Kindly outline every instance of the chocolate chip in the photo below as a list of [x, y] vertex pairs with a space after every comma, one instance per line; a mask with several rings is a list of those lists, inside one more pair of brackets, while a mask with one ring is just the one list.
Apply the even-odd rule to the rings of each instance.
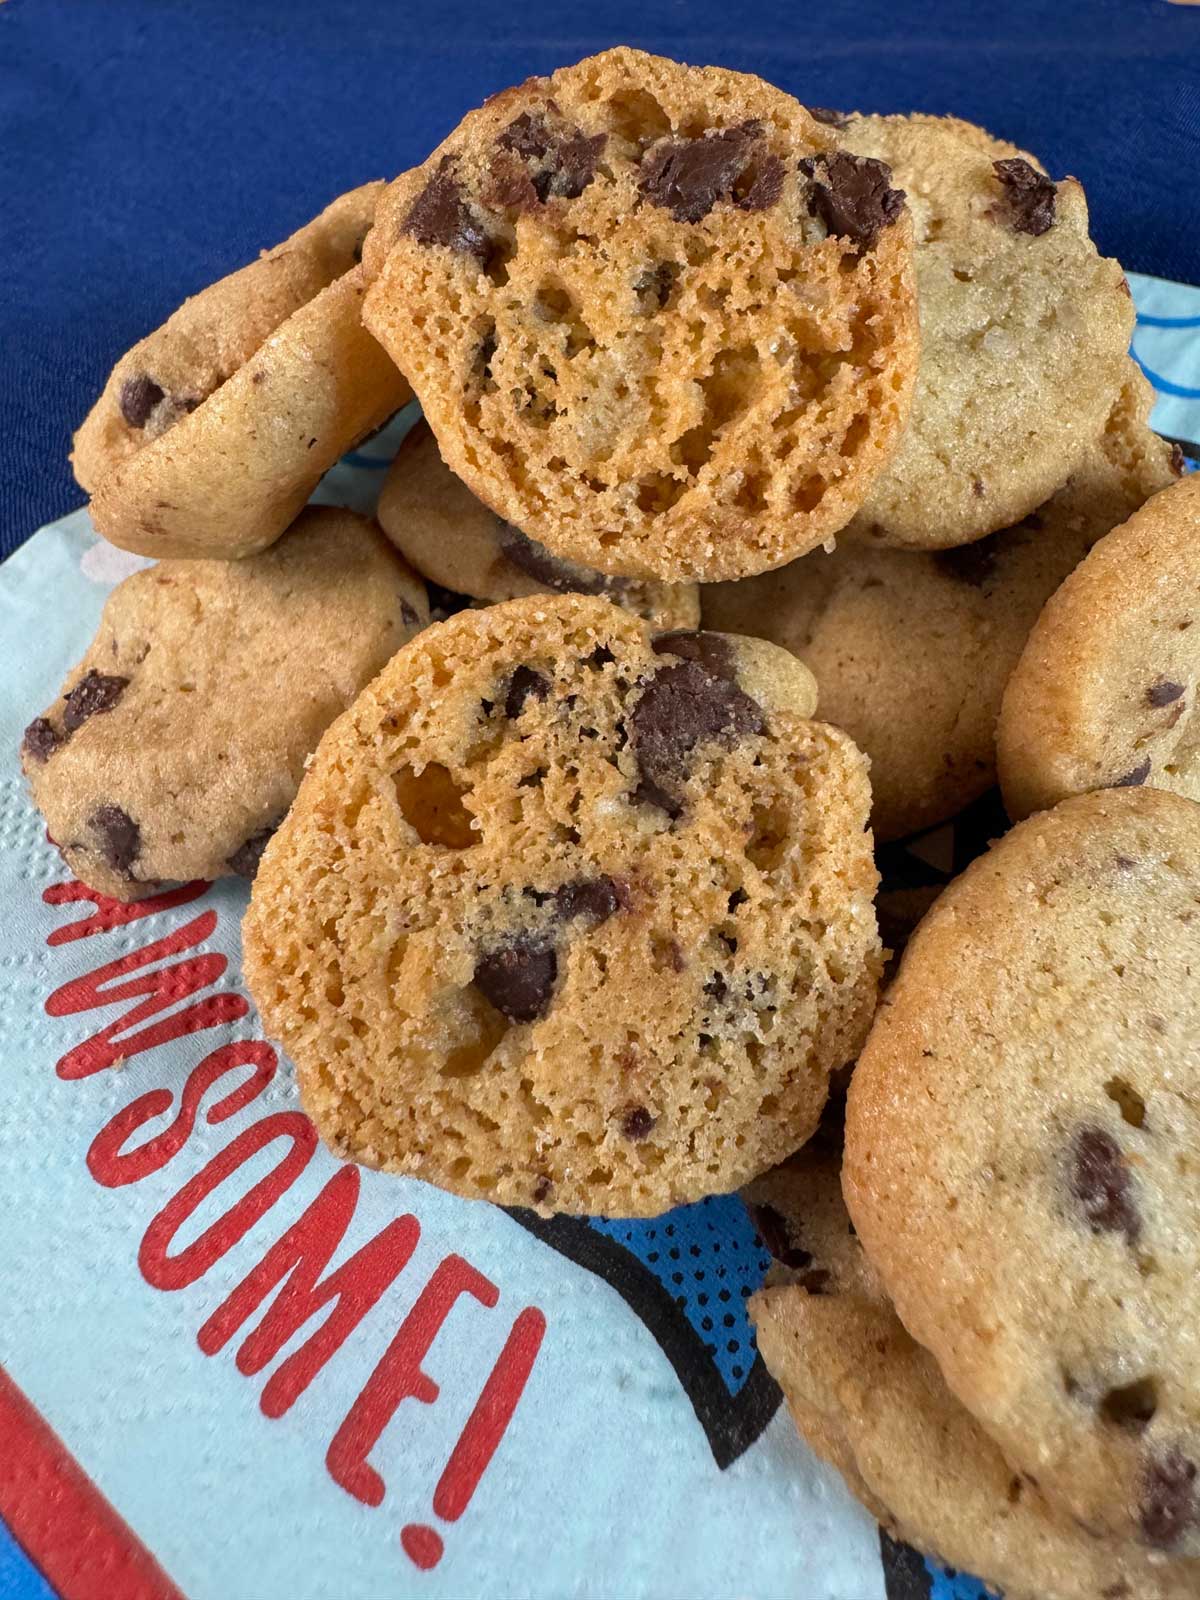
[[628, 889], [624, 884], [606, 875], [590, 880], [581, 880], [560, 886], [555, 896], [559, 913], [563, 918], [586, 917], [597, 923], [605, 921], [621, 909], [627, 908], [629, 903]]
[[623, 592], [627, 585], [627, 580], [610, 577], [554, 555], [543, 545], [514, 526], [501, 520], [497, 528], [497, 539], [506, 558], [517, 568], [555, 592], [600, 595]]
[[641, 775], [636, 797], [661, 807], [673, 819], [682, 813], [679, 791], [686, 779], [691, 755], [697, 746], [714, 740], [730, 747], [740, 737], [766, 731], [762, 711], [758, 704], [728, 680], [714, 675], [697, 661], [687, 660], [661, 669], [649, 680], [631, 716], [634, 742]]
[[1131, 1190], [1130, 1175], [1119, 1146], [1111, 1136], [1100, 1128], [1084, 1127], [1075, 1138], [1072, 1154], [1071, 1188], [1093, 1232], [1122, 1232], [1130, 1244], [1135, 1244], [1140, 1234], [1141, 1224]]
[[525, 665], [520, 665], [514, 671], [509, 681], [505, 696], [504, 707], [506, 716], [513, 721], [520, 716], [530, 695], [538, 701], [544, 701], [550, 693], [550, 682], [544, 675]]
[[140, 826], [121, 808], [112, 804], [104, 804], [95, 809], [88, 818], [88, 825], [99, 838], [99, 849], [113, 870], [127, 874], [141, 852]]
[[447, 156], [414, 201], [400, 231], [412, 237], [423, 246], [442, 246], [485, 262], [490, 252], [491, 243], [485, 231], [467, 206], [464, 188], [455, 174], [453, 158]]
[[696, 662], [715, 676], [733, 680], [737, 677], [730, 640], [724, 634], [702, 630], [677, 630], [656, 636], [651, 642], [652, 649], [659, 654], [668, 654]]
[[513, 210], [522, 215], [535, 210], [542, 202], [542, 198], [523, 165], [508, 152], [497, 152], [489, 167], [490, 182], [486, 194], [488, 204], [498, 210]]
[[809, 113], [814, 119], [826, 125], [838, 128], [845, 127], [851, 119], [850, 115], [831, 108], [815, 107], [808, 107]]
[[[643, 164], [639, 188], [651, 203], [669, 210], [676, 220], [694, 223], [706, 216], [720, 200], [733, 200], [736, 183], [751, 165], [752, 156], [762, 140], [762, 124], [750, 122], [697, 137], [664, 139], [654, 146]], [[774, 158], [768, 154], [756, 167], [757, 179], [762, 180]], [[782, 185], [782, 164], [779, 170], [775, 200]]]
[[997, 560], [1001, 552], [1000, 533], [965, 545], [933, 552], [934, 562], [938, 569], [947, 576], [976, 588], [982, 588], [993, 575]]
[[992, 162], [994, 170], [1004, 189], [1009, 211], [1009, 220], [1013, 230], [1038, 237], [1048, 231], [1055, 221], [1057, 192], [1055, 184], [1020, 157]]
[[64, 698], [63, 726], [67, 734], [74, 732], [86, 721], [94, 715], [112, 710], [119, 701], [130, 680], [123, 676], [102, 674], [92, 668], [72, 689]]
[[781, 197], [785, 170], [782, 161], [772, 153], [768, 153], [761, 161], [751, 167], [749, 174], [743, 173], [741, 182], [735, 187], [734, 204], [740, 209], [747, 211], [767, 210], [776, 205]]
[[845, 151], [836, 151], [817, 158], [807, 158], [799, 163], [800, 170], [813, 179], [808, 203], [810, 214], [819, 217], [833, 235], [847, 238], [862, 248], [873, 247], [883, 228], [894, 223], [903, 211], [905, 192], [891, 187], [891, 168], [875, 158], [854, 156]]
[[540, 1203], [546, 1200], [553, 1188], [553, 1184], [550, 1178], [543, 1174], [535, 1182], [532, 1192], [532, 1197], [535, 1203]]
[[655, 1126], [658, 1119], [654, 1116], [643, 1105], [636, 1105], [628, 1110], [621, 1119], [620, 1129], [624, 1137], [632, 1141], [642, 1141], [648, 1136]]
[[1177, 682], [1161, 677], [1147, 689], [1146, 697], [1148, 705], [1155, 708], [1161, 708], [1178, 700], [1185, 693], [1185, 686]]
[[764, 1246], [773, 1259], [788, 1267], [798, 1270], [810, 1267], [813, 1259], [811, 1253], [792, 1243], [786, 1218], [771, 1205], [747, 1203], [747, 1207], [752, 1222]]
[[1143, 1540], [1153, 1547], [1168, 1550], [1177, 1544], [1184, 1533], [1196, 1523], [1198, 1510], [1196, 1492], [1197, 1466], [1176, 1448], [1163, 1456], [1148, 1458], [1142, 1472], [1139, 1499], [1139, 1522]]
[[1151, 768], [1151, 761], [1148, 756], [1144, 761], [1127, 773], [1113, 782], [1112, 787], [1134, 787], [1143, 785], [1149, 776]]
[[164, 390], [147, 375], [141, 374], [124, 381], [119, 394], [119, 408], [124, 419], [129, 426], [136, 429], [144, 429], [152, 411], [164, 399]]
[[529, 1023], [544, 1015], [549, 1003], [557, 977], [557, 957], [554, 947], [523, 934], [506, 945], [484, 955], [476, 965], [473, 977], [474, 984], [491, 1004], [513, 1023]]
[[29, 724], [24, 733], [22, 744], [22, 749], [33, 759], [39, 762], [45, 762], [65, 741], [65, 736], [59, 733], [46, 718], [37, 718]]
[[406, 600], [401, 600], [401, 619], [403, 624], [407, 627], [411, 627], [419, 622], [419, 615], [415, 608]]
[[239, 876], [251, 880], [255, 879], [264, 849], [276, 830], [276, 825], [262, 829], [250, 836], [229, 857], [226, 864]]
[[1182, 448], [1178, 441], [1172, 440], [1169, 461], [1170, 470], [1177, 476], [1182, 476], [1185, 469], [1185, 456]]
[[535, 169], [531, 181], [538, 200], [544, 202], [551, 197], [577, 198], [592, 181], [607, 139], [605, 132], [590, 137], [577, 127], [554, 128], [541, 113], [522, 113], [498, 136], [497, 143]]

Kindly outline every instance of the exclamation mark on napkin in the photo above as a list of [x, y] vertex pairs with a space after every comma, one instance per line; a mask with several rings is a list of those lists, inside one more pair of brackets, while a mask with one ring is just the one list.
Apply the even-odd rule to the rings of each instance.
[[[433, 1496], [433, 1512], [446, 1523], [456, 1521], [466, 1509], [514, 1413], [538, 1353], [547, 1325], [542, 1311], [529, 1306], [519, 1314], [442, 1473]], [[400, 1536], [404, 1551], [419, 1569], [427, 1570], [437, 1565], [444, 1551], [443, 1539], [434, 1528], [421, 1524], [405, 1525]]]

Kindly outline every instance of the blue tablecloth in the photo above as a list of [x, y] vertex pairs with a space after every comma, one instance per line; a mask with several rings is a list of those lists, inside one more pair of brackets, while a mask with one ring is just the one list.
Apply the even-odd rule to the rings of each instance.
[[69, 438], [117, 357], [192, 292], [285, 235], [341, 189], [417, 162], [484, 94], [616, 42], [758, 72], [817, 105], [959, 113], [1038, 151], [1055, 174], [1074, 173], [1087, 185], [1099, 246], [1132, 269], [1200, 283], [1200, 231], [1193, 218], [1200, 177], [1200, 10], [1152, 0], [835, 0], [807, 7], [779, 0], [677, 0], [651, 7], [640, 0], [536, 0], [488, 5], [456, 0], [115, 0], [0, 0], [0, 555], [81, 500], [66, 463]]

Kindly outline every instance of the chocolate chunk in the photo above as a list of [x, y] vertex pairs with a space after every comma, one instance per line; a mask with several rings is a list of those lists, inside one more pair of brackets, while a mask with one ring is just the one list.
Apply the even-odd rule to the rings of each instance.
[[547, 1175], [543, 1174], [537, 1178], [532, 1191], [532, 1197], [535, 1203], [541, 1203], [547, 1199], [553, 1187], [553, 1183]]
[[555, 896], [559, 913], [565, 919], [584, 916], [599, 924], [621, 909], [626, 909], [630, 901], [626, 885], [606, 875], [590, 880], [581, 880], [560, 886]]
[[1178, 440], [1172, 440], [1169, 460], [1170, 470], [1177, 476], [1182, 476], [1185, 470], [1185, 454]]
[[126, 677], [117, 675], [104, 675], [92, 668], [72, 689], [64, 698], [63, 726], [67, 735], [73, 732], [94, 715], [112, 710], [119, 701], [130, 680]]
[[831, 108], [808, 106], [809, 113], [814, 119], [826, 125], [838, 128], [845, 127], [851, 119], [849, 114]]
[[1148, 756], [1137, 766], [1113, 782], [1112, 787], [1134, 787], [1143, 785], [1149, 776], [1151, 768], [1151, 761]]
[[981, 588], [992, 578], [1001, 549], [1002, 532], [962, 546], [933, 552], [933, 559], [938, 569], [947, 576], [973, 587]]
[[1141, 1224], [1131, 1189], [1130, 1174], [1119, 1147], [1113, 1138], [1099, 1127], [1085, 1127], [1077, 1134], [1072, 1151], [1071, 1187], [1093, 1232], [1122, 1232], [1130, 1244], [1135, 1244], [1140, 1234]]
[[554, 555], [546, 547], [511, 524], [500, 519], [497, 530], [497, 538], [506, 559], [524, 573], [555, 592], [602, 595], [624, 592], [628, 580], [610, 577]]
[[486, 261], [492, 245], [485, 231], [468, 208], [463, 187], [455, 174], [453, 159], [447, 156], [414, 201], [402, 226], [401, 233], [412, 236], [423, 246], [443, 246], [457, 253], [476, 257], [481, 263]]
[[698, 661], [687, 660], [661, 669], [649, 680], [632, 714], [635, 749], [642, 776], [636, 797], [657, 805], [673, 818], [680, 816], [683, 804], [678, 792], [686, 780], [692, 751], [704, 742], [717, 741], [729, 747], [740, 737], [766, 731], [761, 707], [734, 684], [713, 674]]
[[810, 1267], [813, 1259], [811, 1253], [792, 1243], [786, 1218], [771, 1205], [747, 1203], [747, 1210], [763, 1244], [773, 1259], [788, 1267], [799, 1270]]
[[748, 173], [742, 173], [743, 182], [735, 189], [734, 203], [738, 208], [747, 211], [768, 210], [778, 202], [782, 193], [784, 174], [783, 162], [774, 153], [768, 153], [761, 161], [751, 166]]
[[487, 203], [498, 210], [513, 210], [520, 214], [535, 210], [542, 202], [542, 198], [522, 163], [507, 152], [497, 152], [489, 167], [490, 183], [486, 193]]
[[[762, 124], [750, 122], [694, 138], [668, 138], [655, 145], [643, 163], [640, 185], [643, 194], [651, 203], [669, 210], [676, 220], [695, 223], [707, 215], [720, 200], [733, 200], [736, 183], [750, 165], [756, 146], [761, 147]], [[757, 176], [762, 179], [773, 158], [768, 155], [757, 165]], [[781, 189], [782, 169], [777, 178]]]
[[164, 399], [164, 390], [147, 375], [141, 374], [123, 382], [119, 395], [119, 408], [126, 423], [133, 428], [144, 429], [152, 411]]
[[643, 1140], [651, 1133], [658, 1119], [654, 1116], [643, 1105], [636, 1105], [628, 1110], [621, 1119], [620, 1129], [625, 1138], [635, 1142]]
[[715, 676], [734, 681], [736, 674], [732, 650], [728, 638], [720, 633], [703, 630], [675, 630], [655, 637], [651, 642], [652, 649], [659, 654], [668, 654], [697, 662]]
[[884, 227], [894, 223], [904, 208], [905, 192], [891, 187], [891, 168], [875, 158], [853, 156], [847, 151], [836, 151], [818, 158], [807, 158], [799, 163], [800, 170], [813, 179], [808, 203], [810, 214], [819, 217], [833, 235], [847, 238], [862, 248], [872, 248]]
[[1185, 1532], [1196, 1524], [1198, 1513], [1196, 1490], [1197, 1466], [1176, 1448], [1165, 1455], [1148, 1459], [1142, 1471], [1139, 1498], [1139, 1522], [1142, 1536], [1147, 1544], [1167, 1551], [1177, 1544]]
[[552, 946], [522, 934], [506, 945], [484, 955], [476, 965], [473, 977], [474, 984], [491, 1004], [513, 1023], [529, 1023], [544, 1015], [549, 1003], [557, 977], [557, 955]]
[[1173, 703], [1184, 695], [1185, 685], [1160, 677], [1147, 690], [1146, 698], [1149, 706], [1159, 708]]
[[140, 827], [122, 808], [112, 804], [104, 804], [95, 809], [88, 818], [88, 825], [99, 838], [99, 848], [106, 861], [114, 870], [128, 875], [132, 865], [139, 857], [141, 850]]
[[255, 879], [264, 849], [276, 830], [276, 825], [263, 829], [250, 836], [227, 860], [227, 864], [237, 875], [250, 880]]
[[1015, 231], [1038, 237], [1048, 231], [1055, 221], [1057, 190], [1052, 180], [1040, 173], [1025, 160], [1018, 158], [993, 161], [993, 168], [1005, 192], [1011, 225]]
[[401, 600], [401, 619], [404, 625], [408, 627], [412, 627], [419, 622], [419, 615], [415, 608], [406, 600]]
[[539, 113], [521, 113], [498, 137], [497, 143], [504, 149], [512, 152], [529, 166], [536, 168], [531, 181], [538, 200], [544, 202], [552, 196], [576, 199], [592, 181], [607, 139], [605, 132], [590, 137], [577, 127], [555, 128]]
[[510, 719], [519, 718], [530, 695], [538, 701], [544, 701], [550, 693], [550, 682], [544, 675], [525, 665], [520, 665], [514, 671], [509, 681], [504, 702], [505, 714]]
[[45, 762], [65, 741], [65, 736], [59, 733], [46, 718], [37, 718], [29, 724], [24, 733], [22, 748], [31, 758], [39, 762]]

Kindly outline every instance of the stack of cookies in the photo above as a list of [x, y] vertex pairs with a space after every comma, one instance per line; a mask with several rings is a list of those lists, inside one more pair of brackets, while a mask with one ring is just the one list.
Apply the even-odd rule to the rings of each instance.
[[[74, 463], [101, 534], [158, 562], [120, 585], [59, 699], [27, 728], [21, 758], [53, 839], [83, 883], [121, 901], [187, 878], [252, 877], [244, 969], [267, 1029], [293, 1057], [306, 1110], [344, 1157], [505, 1205], [637, 1217], [744, 1186], [778, 1268], [753, 1305], [762, 1349], [805, 1436], [881, 1520], [914, 1544], [1024, 1596], [1063, 1600], [1200, 1594], [1200, 1364], [1190, 1314], [1199, 1309], [1200, 739], [1191, 729], [1200, 645], [1200, 486], [1148, 424], [1151, 394], [1128, 353], [1134, 311], [1120, 266], [1096, 253], [1079, 184], [1052, 180], [1034, 157], [958, 119], [810, 111], [761, 80], [616, 49], [491, 98], [412, 172], [353, 191], [250, 266], [200, 293], [122, 359], [75, 440]], [[999, 782], [1013, 829], [932, 903], [885, 995], [872, 846], [948, 820]], [[375, 521], [306, 503], [328, 466], [415, 397], [421, 406], [382, 485]]]

